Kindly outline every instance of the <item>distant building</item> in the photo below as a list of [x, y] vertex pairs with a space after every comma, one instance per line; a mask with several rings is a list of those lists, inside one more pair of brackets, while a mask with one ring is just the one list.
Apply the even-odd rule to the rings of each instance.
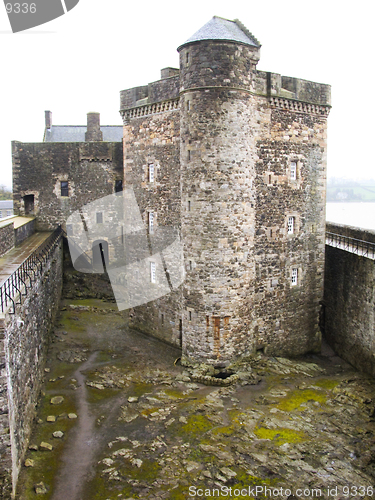
[[13, 200], [0, 200], [0, 219], [2, 219], [6, 217], [13, 216]]

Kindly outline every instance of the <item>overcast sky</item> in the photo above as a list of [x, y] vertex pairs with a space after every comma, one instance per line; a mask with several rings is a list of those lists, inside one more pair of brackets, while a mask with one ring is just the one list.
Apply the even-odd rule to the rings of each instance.
[[77, 6], [60, 18], [28, 31], [13, 34], [4, 8], [0, 4], [1, 82], [1, 131], [0, 152], [1, 168], [0, 183], [11, 187], [11, 140], [30, 142], [42, 142], [44, 129], [44, 110], [52, 110], [54, 125], [85, 124], [87, 111], [100, 111], [102, 124], [122, 124], [119, 112], [119, 90], [145, 84], [160, 79], [160, 68], [179, 65], [176, 48], [215, 15], [231, 19], [238, 18], [254, 35], [262, 45], [258, 69], [332, 85], [332, 108], [328, 121], [328, 176], [363, 177], [375, 177], [372, 149], [374, 138], [375, 100], [372, 94], [372, 85], [374, 74], [374, 9], [372, 0], [343, 1], [333, 0], [251, 0], [241, 1], [201, 0], [179, 1], [80, 0]]

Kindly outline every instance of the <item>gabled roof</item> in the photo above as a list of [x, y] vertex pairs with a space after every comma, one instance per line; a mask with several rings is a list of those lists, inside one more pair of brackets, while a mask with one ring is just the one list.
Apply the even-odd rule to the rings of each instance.
[[183, 44], [176, 50], [179, 50], [183, 46], [187, 44], [203, 40], [214, 40], [231, 41], [253, 46], [258, 48], [261, 46], [259, 42], [247, 29], [239, 20], [232, 21], [220, 17], [214, 16], [211, 20], [202, 27]]
[[[87, 130], [87, 126], [78, 126], [52, 125], [50, 129], [45, 130], [44, 142], [85, 142], [85, 134]], [[120, 124], [119, 126], [101, 126], [100, 129], [103, 134], [103, 142], [121, 142], [123, 138], [123, 128]]]

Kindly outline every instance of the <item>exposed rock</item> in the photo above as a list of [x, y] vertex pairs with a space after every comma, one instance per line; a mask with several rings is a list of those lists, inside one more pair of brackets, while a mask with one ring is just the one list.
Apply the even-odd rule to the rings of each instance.
[[56, 396], [54, 397], [50, 400], [51, 404], [55, 405], [59, 405], [59, 404], [63, 403], [64, 399], [64, 397], [62, 396]]

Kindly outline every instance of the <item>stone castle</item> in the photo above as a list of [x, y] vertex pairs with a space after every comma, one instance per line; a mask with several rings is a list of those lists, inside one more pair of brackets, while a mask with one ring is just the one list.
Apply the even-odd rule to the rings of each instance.
[[[54, 127], [50, 111], [46, 113], [46, 130], [43, 144], [13, 142], [14, 200], [16, 214], [35, 214], [37, 230], [51, 230], [61, 224], [65, 227], [67, 218], [85, 205], [127, 187], [133, 188], [146, 229], [172, 226], [179, 230], [184, 251], [185, 280], [182, 285], [163, 297], [129, 311], [132, 326], [182, 348], [183, 355], [190, 359], [223, 365], [261, 349], [268, 354], [294, 356], [320, 349], [319, 316], [324, 274], [327, 119], [330, 108], [330, 86], [257, 70], [261, 44], [240, 22], [215, 17], [178, 48], [181, 69], [166, 68], [161, 71], [161, 79], [147, 85], [121, 91], [121, 110], [124, 127], [101, 127], [98, 113], [89, 113], [87, 127]], [[107, 215], [103, 213], [99, 222], [105, 225]]]

